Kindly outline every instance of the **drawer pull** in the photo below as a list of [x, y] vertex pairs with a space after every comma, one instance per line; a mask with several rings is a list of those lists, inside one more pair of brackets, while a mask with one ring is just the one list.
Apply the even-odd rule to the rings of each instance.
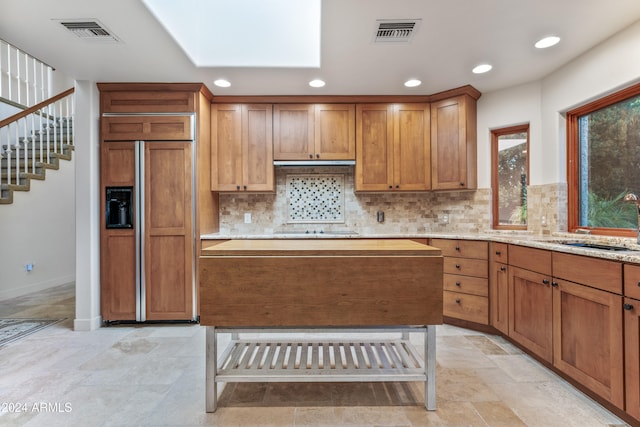
[[552, 283], [552, 287], [557, 287], [559, 286], [558, 282], [554, 281]]
[[455, 267], [456, 269], [460, 269], [461, 267], [461, 265], [460, 264], [456, 264]]
[[501, 255], [501, 251], [495, 251], [496, 256], [497, 255]]
[[456, 251], [460, 251], [460, 247], [456, 245], [455, 249]]
[[640, 280], [637, 284], [638, 287], [640, 287]]
[[508, 269], [504, 266], [501, 266], [500, 269], [500, 271], [504, 271], [503, 272], [507, 270]]
[[459, 304], [461, 303], [461, 299], [460, 298], [456, 298], [455, 301], [458, 305]]
[[633, 305], [629, 304], [624, 304], [623, 307], [626, 310], [633, 310]]
[[459, 287], [461, 286], [461, 283], [458, 281], [457, 282], [456, 280], [455, 285]]
[[542, 283], [546, 285], [550, 283], [551, 282], [547, 279], [543, 279], [542, 282]]

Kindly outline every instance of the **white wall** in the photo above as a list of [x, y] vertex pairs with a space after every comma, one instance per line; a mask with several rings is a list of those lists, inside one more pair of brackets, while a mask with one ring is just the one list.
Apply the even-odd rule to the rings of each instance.
[[[32, 180], [30, 192], [14, 192], [14, 202], [10, 205], [0, 205], [0, 300], [9, 298], [67, 283], [72, 282], [75, 276], [75, 204], [74, 192], [75, 180], [74, 160], [70, 161], [60, 160], [60, 170], [48, 170], [44, 181]], [[24, 268], [27, 263], [34, 263], [33, 271], [27, 273]]]
[[491, 166], [490, 157], [490, 130], [497, 127], [502, 127], [525, 122], [530, 122], [530, 185], [537, 185], [559, 183], [566, 183], [566, 141], [564, 113], [573, 108], [640, 81], [640, 22], [637, 22], [548, 76], [541, 81], [490, 93], [483, 94], [478, 103], [478, 180], [480, 188], [490, 187]]

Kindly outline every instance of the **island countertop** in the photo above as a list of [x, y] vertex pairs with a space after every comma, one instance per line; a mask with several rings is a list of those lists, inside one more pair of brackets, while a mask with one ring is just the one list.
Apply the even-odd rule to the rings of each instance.
[[214, 241], [202, 248], [201, 256], [365, 256], [437, 256], [441, 255], [440, 249], [429, 246], [407, 239], [347, 239], [343, 240], [327, 239], [321, 240], [283, 239], [270, 240], [258, 239]]

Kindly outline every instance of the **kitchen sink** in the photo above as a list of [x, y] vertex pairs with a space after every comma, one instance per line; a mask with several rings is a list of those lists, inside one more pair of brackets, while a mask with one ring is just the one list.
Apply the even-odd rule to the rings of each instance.
[[559, 242], [562, 244], [568, 246], [583, 248], [603, 250], [612, 251], [627, 251], [631, 249], [622, 246], [610, 245], [597, 243], [577, 242], [572, 242], [566, 241], [568, 242]]

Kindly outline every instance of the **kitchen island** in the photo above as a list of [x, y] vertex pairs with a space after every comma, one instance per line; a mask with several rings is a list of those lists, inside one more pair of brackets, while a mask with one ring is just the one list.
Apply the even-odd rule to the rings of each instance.
[[[200, 324], [207, 327], [207, 378], [206, 393], [207, 411], [216, 411], [217, 382], [258, 381], [425, 381], [425, 407], [435, 409], [435, 325], [442, 323], [442, 279], [443, 259], [439, 249], [406, 239], [388, 240], [382, 239], [282, 240], [234, 240], [213, 242], [201, 250], [199, 294], [200, 300]], [[330, 332], [328, 340], [268, 342], [250, 342], [234, 339], [219, 360], [217, 352], [217, 333], [232, 332], [235, 339], [239, 332], [283, 332], [288, 331], [305, 332]], [[371, 333], [402, 332], [402, 339], [387, 341], [359, 339], [341, 343], [331, 338], [331, 334], [344, 332]], [[408, 332], [413, 330], [425, 332], [425, 364], [421, 361], [408, 342]]]

